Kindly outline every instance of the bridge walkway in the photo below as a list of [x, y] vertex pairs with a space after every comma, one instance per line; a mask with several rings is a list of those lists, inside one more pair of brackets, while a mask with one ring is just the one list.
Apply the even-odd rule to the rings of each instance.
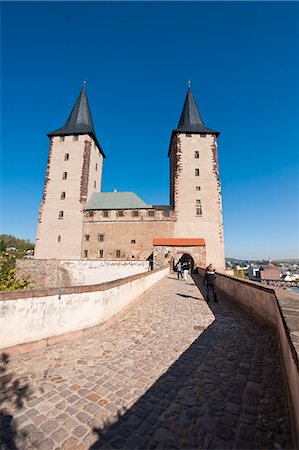
[[4, 448], [48, 450], [56, 449], [81, 450], [102, 448], [149, 449], [241, 449], [292, 448], [288, 408], [275, 336], [271, 330], [263, 328], [244, 315], [238, 308], [221, 298], [219, 303], [206, 303], [194, 280], [204, 292], [197, 277], [186, 282], [170, 274], [136, 300], [107, 328], [98, 333], [33, 352], [2, 361], [2, 395], [3, 405], [1, 434]]

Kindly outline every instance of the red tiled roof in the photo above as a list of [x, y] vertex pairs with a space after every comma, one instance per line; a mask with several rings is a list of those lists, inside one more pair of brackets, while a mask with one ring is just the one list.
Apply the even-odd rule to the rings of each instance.
[[205, 240], [202, 238], [153, 238], [153, 245], [156, 246], [205, 246]]

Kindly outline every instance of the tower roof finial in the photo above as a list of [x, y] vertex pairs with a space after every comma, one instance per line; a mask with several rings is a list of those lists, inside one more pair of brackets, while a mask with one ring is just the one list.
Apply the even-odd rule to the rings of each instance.
[[84, 80], [83, 82], [83, 86], [85, 89], [86, 85], [86, 80]]
[[188, 88], [192, 87], [191, 86], [191, 82], [192, 81], [188, 80]]

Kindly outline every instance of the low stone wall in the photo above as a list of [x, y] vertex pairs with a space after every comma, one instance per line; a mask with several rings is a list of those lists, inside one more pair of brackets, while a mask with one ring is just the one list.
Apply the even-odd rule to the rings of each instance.
[[34, 283], [32, 288], [64, 287], [71, 286], [97, 284], [114, 280], [148, 271], [149, 265], [148, 261], [125, 261], [83, 260], [75, 260], [35, 259], [29, 260], [23, 259], [17, 261], [16, 266], [20, 275], [30, 275]]
[[[257, 282], [244, 280], [218, 272], [217, 277], [217, 290], [227, 298], [237, 303], [257, 320], [273, 327], [276, 329], [280, 346], [281, 356], [292, 416], [294, 435], [294, 441], [297, 445], [296, 448], [299, 448], [299, 367], [298, 359], [299, 347], [299, 296], [288, 291], [280, 289], [272, 289], [264, 286]], [[204, 277], [204, 270], [198, 268], [198, 273]]]
[[[72, 333], [82, 330], [100, 325], [119, 312], [135, 299], [169, 272], [169, 268], [145, 273], [97, 285], [62, 288], [0, 292], [1, 336], [1, 349], [8, 349], [10, 354], [28, 351], [37, 348], [63, 340], [55, 337]], [[22, 344], [39, 341], [35, 346], [29, 345], [22, 347]]]

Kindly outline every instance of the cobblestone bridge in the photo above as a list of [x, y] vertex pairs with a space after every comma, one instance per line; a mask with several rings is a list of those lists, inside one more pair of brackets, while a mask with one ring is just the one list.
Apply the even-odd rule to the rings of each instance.
[[2, 442], [3, 448], [50, 450], [54, 449], [75, 450], [105, 448], [148, 449], [268, 449], [293, 448], [291, 436], [287, 401], [283, 383], [276, 339], [272, 331], [261, 327], [245, 316], [239, 309], [220, 298], [220, 303], [207, 304], [194, 281], [201, 287], [198, 279], [183, 281], [169, 275], [140, 297], [104, 330], [79, 340], [68, 341], [40, 351], [3, 360], [3, 385]]

